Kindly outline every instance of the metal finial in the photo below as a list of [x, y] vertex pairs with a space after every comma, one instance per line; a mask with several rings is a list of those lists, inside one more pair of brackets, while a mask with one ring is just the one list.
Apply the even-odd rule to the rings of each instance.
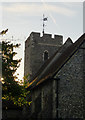
[[45, 27], [45, 23], [44, 22], [47, 21], [47, 17], [44, 16], [44, 13], [43, 15], [43, 20], [42, 18], [43, 22], [43, 31], [42, 33], [44, 34]]

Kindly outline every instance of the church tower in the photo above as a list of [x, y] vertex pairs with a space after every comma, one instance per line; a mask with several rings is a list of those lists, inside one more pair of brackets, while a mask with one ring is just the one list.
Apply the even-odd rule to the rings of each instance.
[[51, 34], [43, 34], [42, 38], [40, 35], [40, 33], [32, 32], [25, 42], [25, 53], [24, 68], [24, 75], [27, 75], [29, 73], [30, 76], [29, 81], [30, 82], [32, 81], [30, 80], [35, 74], [47, 59], [48, 59], [62, 46], [63, 42], [63, 36], [59, 35], [54, 35], [54, 37], [53, 39]]

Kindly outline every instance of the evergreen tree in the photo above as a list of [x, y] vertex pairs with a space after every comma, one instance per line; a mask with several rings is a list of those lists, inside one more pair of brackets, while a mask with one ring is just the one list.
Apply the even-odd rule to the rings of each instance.
[[11, 100], [16, 104], [21, 105], [19, 106], [26, 104], [30, 104], [30, 102], [26, 101], [26, 99], [25, 98], [28, 93], [25, 89], [24, 83], [23, 85], [21, 85], [16, 81], [17, 77], [15, 74], [14, 76], [14, 74], [19, 66], [20, 66], [21, 59], [15, 60], [14, 57], [17, 53], [12, 50], [15, 48], [17, 48], [21, 45], [19, 44], [13, 45], [13, 43], [7, 42], [2, 41], [2, 76], [3, 80], [2, 85], [2, 98], [7, 100]]
[[13, 51], [13, 48], [17, 48], [21, 45], [19, 44], [13, 45], [12, 43], [8, 42], [6, 42], [2, 41], [2, 71], [3, 85], [2, 86], [3, 90], [2, 88], [3, 96], [7, 96], [8, 94], [9, 98], [11, 96], [16, 96], [20, 95], [21, 91], [20, 87], [22, 87], [17, 83], [19, 82], [15, 81], [17, 77], [14, 75], [14, 74], [19, 66], [21, 61], [21, 59], [17, 60], [13, 59], [14, 57], [17, 53]]

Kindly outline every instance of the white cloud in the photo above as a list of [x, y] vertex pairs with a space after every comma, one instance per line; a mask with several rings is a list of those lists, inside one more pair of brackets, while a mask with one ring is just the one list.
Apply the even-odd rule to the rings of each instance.
[[9, 6], [5, 6], [4, 10], [9, 12], [12, 13], [18, 13], [16, 14], [20, 13], [24, 14], [22, 13], [29, 15], [27, 16], [35, 14], [35, 12], [38, 13], [42, 12], [43, 9], [42, 8], [40, 5], [27, 3], [26, 4], [24, 3], [25, 4], [22, 3], [18, 4], [17, 2], [16, 4], [12, 4], [9, 8]]
[[47, 10], [47, 12], [51, 12], [52, 14], [52, 12], [67, 16], [73, 16], [77, 13], [71, 9], [64, 7], [60, 7], [62, 6], [47, 4], [49, 5], [45, 4], [46, 5], [42, 4], [39, 4], [35, 3], [37, 4], [29, 3], [24, 4], [26, 3], [23, 4], [21, 3], [22, 4], [17, 3], [16, 4], [12, 4], [9, 6], [5, 6], [4, 9], [6, 12], [18, 14], [18, 13], [21, 14], [19, 13], [23, 14], [27, 14], [27, 16], [38, 15], [40, 15]]
[[72, 10], [65, 7], [57, 6], [53, 5], [55, 6], [51, 5], [44, 4], [45, 8], [47, 8], [48, 11], [57, 13], [67, 16], [73, 16], [77, 13], [76, 12]]
[[[45, 0], [45, 2], [84, 2], [84, 0]], [[1, 0], [1, 2], [35, 2], [35, 0], [17, 0], [19, 1], [15, 0]], [[36, 0], [36, 2], [41, 2], [41, 0]]]

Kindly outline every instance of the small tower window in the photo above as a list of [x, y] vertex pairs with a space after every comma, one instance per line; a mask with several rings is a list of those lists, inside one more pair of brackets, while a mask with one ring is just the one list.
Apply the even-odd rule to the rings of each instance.
[[48, 58], [48, 51], [46, 51], [48, 50], [44, 51], [44, 55], [43, 56], [45, 62]]

